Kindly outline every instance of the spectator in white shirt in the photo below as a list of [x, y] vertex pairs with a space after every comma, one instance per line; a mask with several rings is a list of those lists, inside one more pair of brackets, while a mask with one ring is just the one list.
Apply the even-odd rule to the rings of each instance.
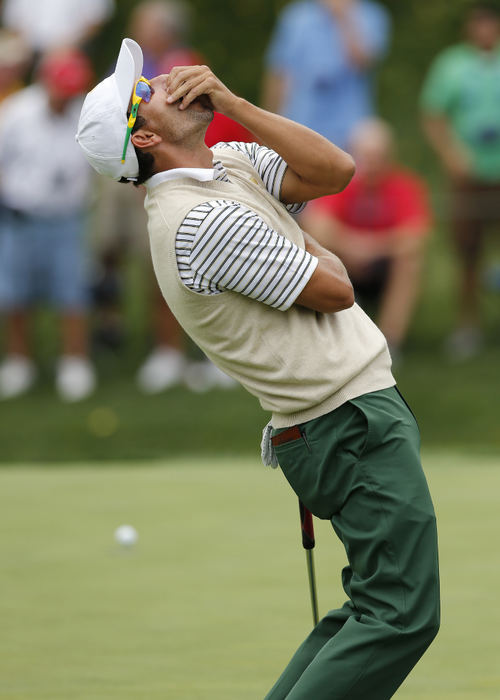
[[2, 206], [2, 220], [0, 228], [0, 307], [6, 314], [6, 356], [0, 367], [0, 397], [9, 398], [24, 393], [34, 383], [36, 372], [28, 340], [28, 326], [31, 308], [44, 301], [57, 309], [61, 319], [62, 349], [57, 368], [56, 386], [62, 398], [71, 401], [83, 399], [93, 390], [95, 383], [94, 371], [88, 359], [86, 314], [87, 296], [84, 244], [84, 226], [89, 194], [90, 170], [73, 138], [81, 105], [81, 95], [91, 82], [92, 72], [87, 57], [78, 51], [65, 49], [47, 55], [40, 65], [38, 82], [8, 98], [2, 106], [0, 129], [0, 199]]

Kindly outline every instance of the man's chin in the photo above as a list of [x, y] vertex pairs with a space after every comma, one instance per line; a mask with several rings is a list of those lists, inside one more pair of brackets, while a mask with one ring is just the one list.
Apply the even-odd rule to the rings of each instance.
[[192, 116], [198, 120], [203, 121], [209, 123], [213, 120], [214, 116], [214, 111], [212, 107], [206, 106], [199, 100], [195, 100], [190, 107], [189, 111]]
[[209, 95], [205, 94], [203, 94], [198, 97], [196, 101], [203, 107], [213, 113], [214, 111], [213, 105]]
[[190, 110], [194, 113], [203, 114], [209, 116], [210, 120], [213, 118], [214, 112], [213, 106], [211, 101], [208, 95], [202, 94], [194, 100], [190, 105]]

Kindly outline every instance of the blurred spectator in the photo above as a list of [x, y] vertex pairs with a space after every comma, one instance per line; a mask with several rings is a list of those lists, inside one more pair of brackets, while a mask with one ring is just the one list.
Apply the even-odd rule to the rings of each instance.
[[31, 51], [22, 38], [5, 30], [0, 29], [0, 103], [7, 97], [23, 87], [23, 79], [30, 60]]
[[[101, 269], [95, 291], [97, 310], [100, 320], [96, 335], [97, 344], [118, 347], [124, 338], [119, 309], [121, 288], [120, 271], [124, 250], [134, 250], [150, 261], [146, 216], [143, 207], [143, 189], [132, 192], [112, 181], [100, 180], [101, 195], [95, 226], [98, 237], [96, 244]], [[203, 391], [215, 386], [229, 387], [234, 385], [233, 381], [206, 359], [201, 361], [187, 361], [185, 334], [166, 304], [154, 276], [151, 272], [152, 294], [153, 349], [139, 369], [136, 380], [145, 393], [157, 393], [183, 382], [192, 390]], [[174, 66], [204, 63], [202, 55], [186, 44], [189, 27], [189, 9], [183, 2], [147, 0], [138, 4], [130, 16], [129, 35], [141, 45], [144, 57], [143, 75], [148, 78], [171, 71]], [[206, 142], [210, 146], [221, 140], [254, 141], [253, 135], [230, 118], [217, 114], [207, 131]]]
[[370, 0], [309, 0], [291, 3], [280, 15], [267, 55], [267, 73], [264, 80], [263, 105], [266, 109], [282, 114], [319, 132], [342, 148], [347, 146], [349, 133], [356, 123], [373, 113], [373, 69], [386, 51], [389, 39], [390, 23], [388, 14], [383, 6]]
[[479, 302], [480, 272], [480, 259], [485, 231], [490, 225], [500, 223], [500, 18], [498, 3], [477, 2], [472, 4], [465, 19], [465, 41], [443, 51], [432, 64], [424, 84], [421, 100], [424, 130], [449, 178], [451, 187], [451, 202], [450, 221], [460, 267], [459, 318], [457, 328], [448, 340], [447, 346], [451, 355], [457, 359], [465, 359], [479, 353], [482, 343]]
[[114, 8], [114, 0], [3, 0], [1, 17], [3, 26], [20, 34], [37, 55], [64, 46], [80, 46], [92, 38], [103, 23], [112, 15]]
[[143, 75], [148, 79], [164, 73], [169, 73], [172, 67], [182, 65], [192, 65], [203, 63], [202, 55], [186, 44], [190, 26], [190, 19], [189, 8], [185, 3], [178, 0], [145, 0], [138, 4], [130, 16], [129, 27], [129, 35], [141, 46], [144, 58]]
[[94, 370], [88, 359], [86, 322], [87, 284], [84, 267], [83, 233], [89, 181], [89, 168], [74, 138], [82, 102], [80, 97], [88, 88], [93, 74], [87, 58], [76, 50], [60, 50], [46, 55], [39, 68], [39, 82], [6, 99], [2, 106], [0, 129], [0, 200], [3, 208], [0, 229], [0, 306], [6, 314], [6, 356], [0, 367], [0, 397], [9, 398], [24, 393], [34, 383], [36, 371], [29, 347], [28, 326], [30, 309], [36, 302], [47, 301], [57, 309], [61, 317], [62, 351], [57, 367], [56, 387], [62, 398], [69, 401], [81, 400], [93, 390], [95, 382]]
[[[186, 44], [190, 26], [190, 15], [189, 8], [185, 3], [171, 0], [146, 0], [137, 5], [130, 18], [130, 35], [142, 48], [144, 59], [143, 75], [148, 78], [169, 73], [173, 67], [202, 64], [207, 61], [199, 52]], [[206, 138], [207, 145], [211, 146], [220, 141], [253, 141], [254, 137], [249, 131], [226, 116], [216, 113], [213, 121], [209, 126]]]
[[346, 267], [354, 287], [358, 303], [370, 313], [377, 307], [378, 325], [386, 337], [393, 356], [397, 358], [405, 339], [420, 286], [420, 275], [425, 241], [429, 226], [429, 210], [425, 186], [414, 174], [404, 170], [395, 163], [393, 134], [389, 126], [381, 120], [371, 119], [359, 124], [354, 131], [351, 140], [351, 151], [356, 163], [356, 174], [349, 186], [339, 194], [322, 198], [311, 203], [305, 211], [303, 225], [315, 238], [341, 258]]

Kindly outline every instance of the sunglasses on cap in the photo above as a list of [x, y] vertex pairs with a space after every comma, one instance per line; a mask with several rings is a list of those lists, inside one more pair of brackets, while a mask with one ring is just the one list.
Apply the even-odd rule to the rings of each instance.
[[141, 76], [136, 82], [132, 96], [132, 106], [128, 122], [121, 162], [124, 163], [126, 158], [126, 153], [132, 130], [136, 122], [139, 106], [142, 100], [148, 104], [154, 91], [149, 81], [145, 77]]

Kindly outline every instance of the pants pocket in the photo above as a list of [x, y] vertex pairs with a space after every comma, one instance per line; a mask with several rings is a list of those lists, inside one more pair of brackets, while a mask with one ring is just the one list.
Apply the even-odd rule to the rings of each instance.
[[[303, 436], [275, 446], [274, 448], [278, 461], [280, 467], [290, 485], [297, 495], [305, 504], [309, 509], [309, 504], [306, 502], [309, 489], [308, 482], [311, 480], [314, 469], [311, 451], [307, 441]], [[277, 430], [275, 434], [280, 434]]]
[[274, 446], [280, 467], [292, 488], [309, 510], [319, 518], [328, 519], [341, 508], [348, 495], [354, 479], [357, 464], [366, 447], [369, 434], [367, 419], [363, 411], [352, 402], [348, 402], [330, 413], [308, 422], [300, 426], [300, 438]]

